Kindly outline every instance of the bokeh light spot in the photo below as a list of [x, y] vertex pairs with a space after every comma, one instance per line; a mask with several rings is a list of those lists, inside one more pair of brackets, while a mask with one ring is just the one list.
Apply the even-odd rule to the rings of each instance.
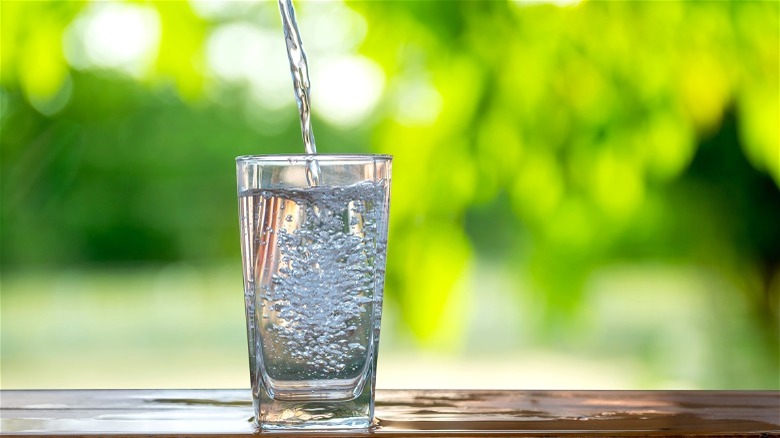
[[125, 3], [109, 2], [96, 2], [83, 12], [66, 30], [64, 42], [65, 55], [69, 63], [75, 68], [107, 68], [119, 70], [135, 76], [142, 76], [155, 58], [160, 39], [161, 31], [159, 13], [152, 7]]
[[406, 126], [425, 125], [429, 125], [435, 122], [441, 112], [443, 104], [443, 99], [441, 95], [431, 83], [421, 78], [401, 81], [397, 86], [395, 97], [395, 111], [394, 118], [400, 124]]
[[248, 85], [251, 91], [251, 96], [256, 103], [267, 109], [279, 109], [293, 104], [294, 100], [284, 44], [280, 39], [280, 32], [260, 28], [248, 23], [239, 22], [226, 24], [216, 28], [207, 40], [206, 53], [207, 65], [219, 78], [229, 82]]
[[312, 73], [312, 81], [317, 86], [312, 88], [312, 107], [317, 114], [327, 121], [335, 125], [346, 127], [352, 126], [362, 121], [369, 116], [377, 104], [383, 92], [385, 79], [383, 71], [373, 60], [360, 56], [339, 56], [324, 60], [317, 70]]

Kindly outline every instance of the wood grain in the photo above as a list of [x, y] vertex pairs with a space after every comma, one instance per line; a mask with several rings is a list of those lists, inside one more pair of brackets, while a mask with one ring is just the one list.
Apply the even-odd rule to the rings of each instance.
[[[348, 433], [353, 436], [378, 435], [391, 437], [420, 436], [566, 436], [692, 436], [721, 437], [730, 436], [761, 437], [780, 436], [780, 392], [774, 391], [434, 391], [380, 391], [377, 395], [376, 415], [378, 424], [374, 429]], [[146, 436], [235, 437], [250, 436], [258, 432], [251, 420], [252, 410], [249, 390], [52, 390], [48, 391], [0, 391], [0, 432], [5, 436], [52, 435], [88, 436], [111, 435], [115, 437]], [[307, 433], [308, 437], [344, 436], [344, 433]], [[280, 437], [297, 434], [274, 432], [274, 436]]]

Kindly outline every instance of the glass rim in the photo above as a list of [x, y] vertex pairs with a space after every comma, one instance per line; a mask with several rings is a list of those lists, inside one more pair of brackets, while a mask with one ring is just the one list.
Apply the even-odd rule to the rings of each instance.
[[393, 156], [388, 154], [370, 154], [365, 154], [272, 154], [242, 155], [235, 158], [237, 163], [285, 163], [294, 164], [302, 162], [318, 161], [319, 162], [353, 162], [357, 163], [375, 160], [384, 161], [392, 161]]

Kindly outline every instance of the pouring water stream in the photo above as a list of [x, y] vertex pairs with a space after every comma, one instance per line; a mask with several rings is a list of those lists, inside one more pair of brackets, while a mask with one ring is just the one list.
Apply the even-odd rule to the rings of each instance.
[[[317, 155], [316, 146], [311, 123], [310, 92], [310, 83], [307, 58], [302, 43], [295, 16], [292, 0], [278, 0], [282, 21], [288, 57], [294, 88], [296, 102], [299, 110], [304, 148], [307, 155]], [[320, 172], [319, 165], [315, 158], [311, 157], [308, 161], [308, 165], [306, 175], [309, 186], [318, 186], [320, 182]]]

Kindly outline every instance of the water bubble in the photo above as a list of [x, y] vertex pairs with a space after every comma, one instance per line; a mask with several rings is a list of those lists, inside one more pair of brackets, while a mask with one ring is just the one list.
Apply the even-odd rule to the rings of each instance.
[[[344, 360], [355, 360], [358, 351], [367, 350], [358, 343], [348, 343], [361, 327], [374, 327], [374, 322], [367, 319], [378, 315], [370, 309], [374, 302], [375, 284], [381, 280], [384, 258], [376, 255], [383, 251], [384, 243], [368, 225], [376, 222], [371, 205], [382, 206], [384, 193], [375, 183], [343, 188], [339, 194], [311, 189], [285, 190], [280, 203], [280, 191], [268, 194], [278, 208], [288, 203], [299, 213], [283, 215], [278, 211], [270, 213], [296, 223], [278, 229], [271, 248], [263, 247], [266, 263], [263, 267], [266, 272], [270, 265], [273, 275], [258, 277], [264, 287], [272, 286], [273, 292], [265, 297], [273, 328], [260, 335], [264, 338], [258, 346], [258, 351], [264, 351], [264, 365], [272, 377], [281, 372], [297, 372], [293, 361], [311, 378], [320, 378], [323, 372], [339, 372], [347, 369]], [[374, 196], [378, 199], [372, 204], [352, 201], [357, 197]], [[361, 227], [360, 233], [347, 227], [356, 225]], [[356, 371], [363, 366], [350, 365], [350, 370]]]

